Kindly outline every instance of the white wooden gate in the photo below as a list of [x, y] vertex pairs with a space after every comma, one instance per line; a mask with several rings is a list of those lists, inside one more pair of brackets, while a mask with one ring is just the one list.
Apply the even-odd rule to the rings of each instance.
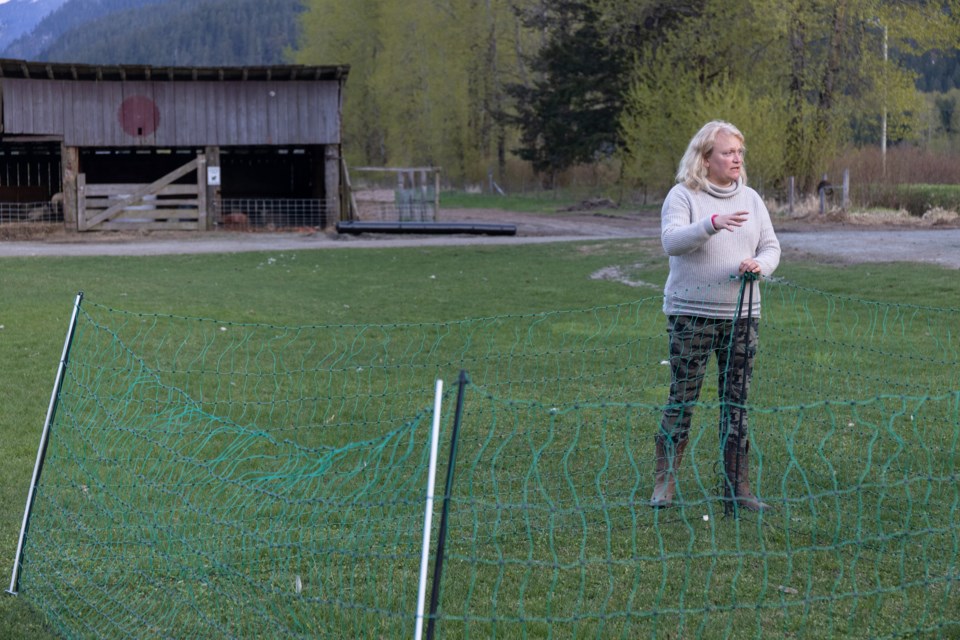
[[[85, 174], [78, 174], [78, 231], [103, 230], [207, 230], [206, 177], [206, 157], [200, 153], [195, 159], [150, 184], [87, 184]], [[195, 171], [198, 178], [191, 184], [171, 184], [176, 180]]]

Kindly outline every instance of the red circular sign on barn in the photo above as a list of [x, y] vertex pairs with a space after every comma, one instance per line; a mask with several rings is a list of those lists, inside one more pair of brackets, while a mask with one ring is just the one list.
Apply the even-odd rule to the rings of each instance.
[[121, 126], [126, 133], [132, 136], [147, 136], [155, 132], [159, 125], [160, 112], [153, 100], [145, 96], [138, 95], [127, 98], [121, 104], [119, 111], [119, 118]]

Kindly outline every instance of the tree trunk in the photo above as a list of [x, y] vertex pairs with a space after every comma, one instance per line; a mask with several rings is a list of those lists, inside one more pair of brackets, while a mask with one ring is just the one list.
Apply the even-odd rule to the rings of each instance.
[[805, 23], [798, 14], [791, 22], [788, 32], [790, 59], [791, 63], [788, 106], [790, 111], [786, 134], [787, 142], [785, 169], [787, 174], [798, 176], [801, 182], [801, 190], [805, 189], [805, 181], [810, 172], [807, 160], [807, 142], [805, 133], [804, 100], [806, 62]]

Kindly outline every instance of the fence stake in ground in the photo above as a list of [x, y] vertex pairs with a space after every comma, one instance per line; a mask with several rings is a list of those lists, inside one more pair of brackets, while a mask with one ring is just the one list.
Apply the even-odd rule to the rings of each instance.
[[81, 303], [84, 294], [80, 291], [76, 297], [75, 302], [51, 396], [42, 433], [36, 461], [29, 489], [13, 567], [10, 585], [7, 592], [13, 595], [17, 595], [19, 583], [19, 577], [23, 551], [30, 515], [42, 469], [49, 437], [50, 426], [56, 411], [57, 403], [63, 380]]
[[440, 526], [438, 534], [438, 541], [432, 585], [430, 609], [427, 631], [427, 640], [433, 640], [435, 631], [436, 616], [439, 602], [440, 578], [441, 578], [448, 518], [450, 497], [452, 492], [459, 427], [461, 423], [465, 389], [468, 383], [466, 372], [461, 369], [458, 380], [458, 390], [455, 414], [451, 435], [451, 443]]
[[426, 582], [429, 559], [429, 547], [433, 510], [440, 421], [440, 412], [442, 399], [443, 381], [439, 379], [436, 381], [433, 416], [431, 433], [427, 493], [426, 498], [422, 552], [418, 592], [417, 613], [415, 632], [415, 640], [422, 638], [425, 603]]
[[[749, 361], [750, 339], [753, 299], [753, 282], [757, 280], [757, 274], [746, 271], [742, 276], [737, 310], [731, 335], [731, 343], [728, 363], [733, 363], [736, 354], [738, 334], [737, 324], [741, 322], [744, 329], [743, 341], [744, 345], [743, 368], [740, 379], [741, 385], [739, 398], [742, 405], [738, 413], [738, 424], [734, 443], [736, 454], [732, 480], [726, 465], [726, 453], [724, 453], [724, 489], [729, 499], [724, 502], [724, 515], [733, 514], [735, 518], [739, 517], [740, 507], [738, 499], [741, 469], [743, 438], [743, 428], [746, 409], [747, 381]], [[726, 433], [721, 433], [721, 447], [725, 452], [729, 445], [731, 424], [726, 423]], [[745, 288], [749, 286], [747, 313], [745, 323], [742, 314]], [[723, 406], [721, 424], [729, 418], [729, 408]], [[729, 376], [731, 372], [728, 370], [726, 380], [730, 380]]]

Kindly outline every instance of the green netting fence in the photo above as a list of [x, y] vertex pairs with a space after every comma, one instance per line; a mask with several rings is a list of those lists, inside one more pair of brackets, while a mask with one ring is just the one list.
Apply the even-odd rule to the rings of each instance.
[[[753, 490], [774, 508], [764, 513], [728, 513], [722, 500], [716, 369], [709, 373], [698, 403], [673, 509], [650, 509], [655, 437], [671, 381], [661, 296], [613, 306], [420, 324], [277, 326], [129, 312], [78, 299], [75, 327], [54, 397], [42, 467], [10, 589], [36, 606], [65, 637], [262, 637], [413, 638], [416, 620], [435, 380], [446, 380], [440, 424], [438, 487], [451, 471], [450, 494], [437, 497], [429, 552], [435, 611], [425, 613], [437, 638], [855, 638], [960, 637], [960, 382], [960, 311], [857, 300], [779, 281], [764, 281], [759, 345], [749, 399]], [[463, 399], [456, 446], [452, 441], [457, 393]], [[445, 532], [443, 557], [436, 557], [442, 520]]]

